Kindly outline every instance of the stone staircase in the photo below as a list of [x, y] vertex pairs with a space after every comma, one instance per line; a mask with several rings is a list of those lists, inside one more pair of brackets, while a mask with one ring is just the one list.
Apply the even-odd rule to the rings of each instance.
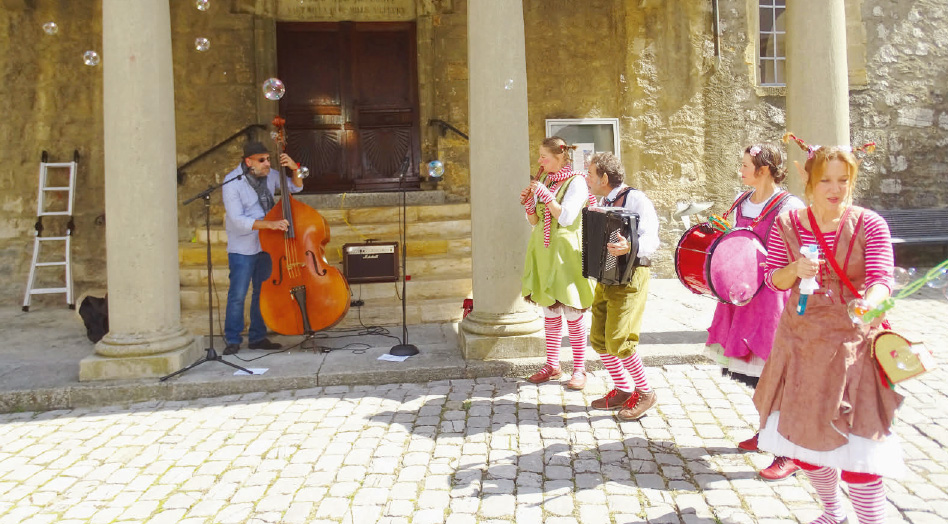
[[[406, 284], [406, 324], [454, 322], [462, 319], [462, 300], [471, 296], [472, 282], [470, 205], [466, 203], [416, 203], [406, 207], [407, 235], [406, 273], [410, 278]], [[348, 243], [362, 243], [369, 239], [386, 242], [399, 240], [399, 208], [396, 204], [342, 209], [324, 208], [314, 205], [330, 224], [331, 239], [326, 248], [326, 259], [342, 272], [342, 246]], [[191, 241], [179, 244], [182, 322], [193, 334], [208, 334], [207, 308], [206, 233], [203, 227], [194, 229]], [[336, 327], [391, 326], [401, 325], [401, 282], [351, 284], [352, 300], [361, 300], [365, 303], [360, 307], [352, 306], [346, 316]], [[219, 333], [222, 326], [229, 280], [222, 206], [212, 206], [211, 247], [213, 266], [215, 333]], [[246, 309], [249, 309], [250, 296], [248, 292]]]

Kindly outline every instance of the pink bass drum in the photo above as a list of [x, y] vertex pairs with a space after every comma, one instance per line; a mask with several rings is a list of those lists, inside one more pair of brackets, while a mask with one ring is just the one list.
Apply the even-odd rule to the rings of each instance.
[[766, 251], [759, 236], [748, 228], [736, 228], [726, 233], [715, 229], [708, 223], [699, 223], [684, 233], [675, 250], [675, 271], [682, 284], [694, 293], [708, 295], [722, 302], [737, 305], [745, 305], [757, 294], [763, 284], [764, 270], [763, 264], [766, 258]]

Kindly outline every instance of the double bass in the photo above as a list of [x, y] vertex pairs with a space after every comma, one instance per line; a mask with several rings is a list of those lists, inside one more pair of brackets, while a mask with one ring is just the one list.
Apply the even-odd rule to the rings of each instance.
[[[309, 334], [333, 326], [343, 318], [349, 309], [351, 296], [348, 283], [338, 269], [328, 263], [325, 258], [325, 246], [330, 240], [330, 228], [323, 216], [313, 208], [293, 198], [289, 190], [285, 166], [280, 164], [281, 200], [265, 215], [265, 220], [285, 220], [289, 223], [286, 231], [259, 229], [259, 238], [263, 251], [270, 255], [272, 266], [272, 273], [262, 284], [260, 300], [261, 313], [267, 326], [278, 333], [285, 335]], [[281, 153], [286, 150], [285, 120], [277, 115], [272, 123], [276, 131], [276, 142]]]

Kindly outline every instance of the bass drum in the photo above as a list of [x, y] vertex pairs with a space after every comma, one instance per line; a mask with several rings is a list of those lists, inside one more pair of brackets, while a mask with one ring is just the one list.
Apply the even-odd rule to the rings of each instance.
[[710, 296], [722, 302], [737, 305], [745, 305], [759, 292], [764, 280], [764, 263], [766, 259], [766, 251], [759, 236], [750, 228], [737, 228], [724, 232], [715, 229], [708, 223], [701, 223], [690, 228], [679, 241], [675, 251], [675, 265], [676, 275], [683, 285], [694, 293]]

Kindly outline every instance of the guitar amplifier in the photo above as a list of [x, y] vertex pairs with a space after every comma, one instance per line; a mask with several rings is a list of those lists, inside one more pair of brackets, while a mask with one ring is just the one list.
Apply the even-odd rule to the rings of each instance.
[[375, 242], [360, 244], [344, 244], [343, 249], [343, 273], [349, 283], [353, 284], [379, 282], [394, 282], [398, 280], [398, 242]]

